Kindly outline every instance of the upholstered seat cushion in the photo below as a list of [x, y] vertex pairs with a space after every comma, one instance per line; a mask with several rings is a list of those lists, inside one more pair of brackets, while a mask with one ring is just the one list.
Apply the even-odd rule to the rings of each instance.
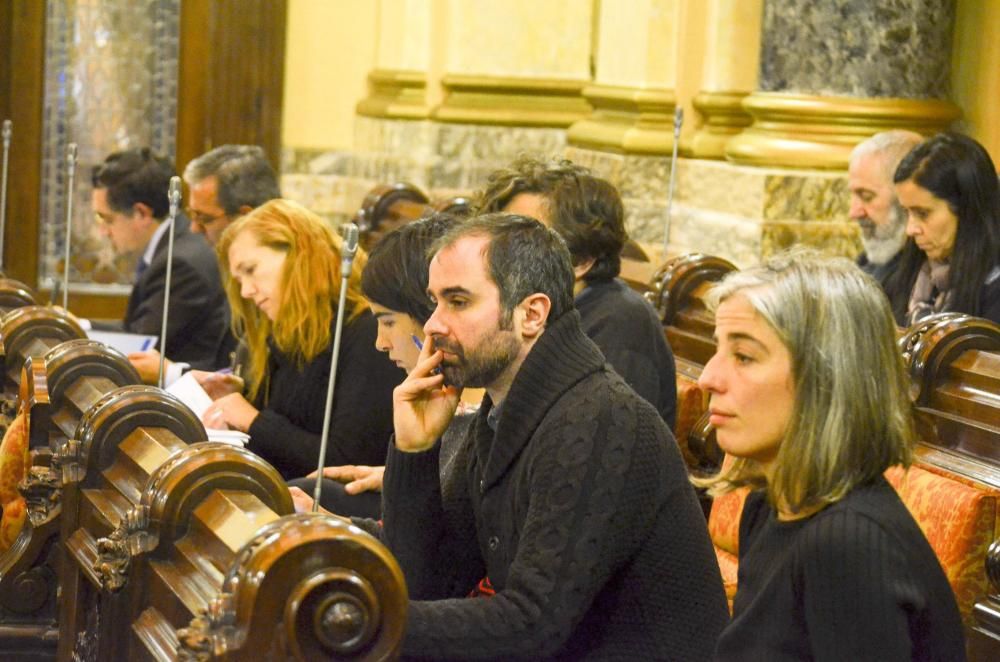
[[707, 409], [707, 400], [706, 393], [700, 388], [695, 380], [678, 373], [677, 378], [677, 399], [676, 420], [674, 428], [674, 433], [686, 464], [690, 467], [698, 466], [698, 461], [691, 452], [688, 446], [688, 438], [695, 425]]
[[18, 489], [18, 484], [24, 477], [30, 462], [28, 450], [28, 432], [25, 414], [21, 412], [10, 424], [0, 446], [0, 508], [2, 512], [0, 519], [0, 552], [6, 551], [18, 537], [26, 518], [26, 504]]
[[886, 478], [895, 488], [924, 533], [937, 556], [954, 591], [960, 612], [967, 624], [972, 624], [972, 608], [976, 600], [987, 594], [988, 585], [984, 564], [988, 547], [1000, 532], [997, 510], [999, 491], [929, 465], [916, 464], [907, 471], [895, 466], [886, 472]]

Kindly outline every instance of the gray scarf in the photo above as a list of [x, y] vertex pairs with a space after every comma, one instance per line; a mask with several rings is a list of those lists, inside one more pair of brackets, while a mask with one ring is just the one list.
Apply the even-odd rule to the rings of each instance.
[[910, 296], [906, 318], [909, 326], [930, 315], [941, 312], [946, 308], [951, 298], [948, 283], [948, 278], [950, 265], [946, 262], [939, 262], [927, 259], [922, 266], [919, 272]]

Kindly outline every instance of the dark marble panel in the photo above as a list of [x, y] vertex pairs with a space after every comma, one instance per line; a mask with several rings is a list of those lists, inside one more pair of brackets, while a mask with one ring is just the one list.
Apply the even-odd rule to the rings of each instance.
[[893, 97], [923, 99], [947, 97], [955, 4], [954, 0], [765, 0], [760, 67], [760, 89], [764, 91], [871, 98]]

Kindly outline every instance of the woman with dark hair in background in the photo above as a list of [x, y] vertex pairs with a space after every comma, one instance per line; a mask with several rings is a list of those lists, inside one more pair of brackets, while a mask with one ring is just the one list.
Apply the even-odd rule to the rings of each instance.
[[[429, 258], [428, 252], [433, 242], [459, 221], [446, 214], [437, 214], [429, 218], [410, 223], [384, 236], [372, 249], [361, 277], [360, 287], [378, 324], [378, 333], [374, 346], [399, 368], [409, 372], [416, 364], [424, 338], [423, 326], [433, 310], [427, 291]], [[381, 511], [381, 493], [384, 464], [380, 461], [377, 465], [355, 464], [325, 467], [321, 506], [338, 515], [378, 518]], [[454, 456], [455, 446], [446, 442], [460, 439], [465, 426], [471, 420], [471, 416], [456, 416], [443, 444], [440, 456], [441, 473], [445, 475]], [[299, 488], [311, 497], [315, 482], [315, 471], [307, 477], [291, 481], [290, 486]], [[301, 510], [308, 507], [300, 492], [291, 490]], [[389, 444], [389, 434], [384, 443]]]
[[898, 325], [908, 326], [931, 314], [941, 312], [960, 312], [1000, 322], [1000, 190], [995, 166], [985, 149], [970, 137], [953, 133], [941, 133], [919, 144], [901, 162], [894, 175], [897, 197], [908, 214], [906, 231], [910, 238], [905, 247], [897, 270], [886, 286]]

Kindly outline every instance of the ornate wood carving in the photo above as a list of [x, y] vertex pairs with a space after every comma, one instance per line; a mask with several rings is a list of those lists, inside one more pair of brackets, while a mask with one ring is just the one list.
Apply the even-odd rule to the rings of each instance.
[[36, 305], [40, 303], [37, 296], [30, 287], [19, 281], [0, 276], [0, 313], [4, 313], [12, 309], [27, 306]]
[[675, 355], [700, 366], [705, 364], [715, 352], [715, 343], [711, 336], [714, 330], [714, 318], [705, 307], [704, 298], [709, 288], [726, 274], [737, 269], [735, 265], [721, 258], [695, 253], [677, 257], [668, 261], [658, 269], [651, 283], [652, 292], [646, 295], [657, 310], [666, 329], [667, 336]]
[[106, 591], [115, 593], [126, 585], [132, 557], [149, 550], [149, 537], [146, 528], [149, 524], [148, 508], [140, 504], [129, 509], [113, 532], [109, 536], [97, 539], [98, 560], [94, 565], [94, 571], [101, 579], [101, 588]]
[[[256, 651], [267, 650], [274, 658], [306, 660], [317, 659], [383, 659], [396, 656], [405, 621], [407, 598], [401, 572], [388, 551], [371, 537], [337, 517], [315, 514], [301, 514], [284, 517], [263, 527], [241, 549], [229, 567], [219, 593], [188, 627], [178, 630], [178, 659], [204, 660], [225, 655], [230, 659], [251, 660]], [[272, 639], [266, 624], [281, 622], [280, 636]], [[281, 582], [260, 582], [263, 576], [281, 578]]]

